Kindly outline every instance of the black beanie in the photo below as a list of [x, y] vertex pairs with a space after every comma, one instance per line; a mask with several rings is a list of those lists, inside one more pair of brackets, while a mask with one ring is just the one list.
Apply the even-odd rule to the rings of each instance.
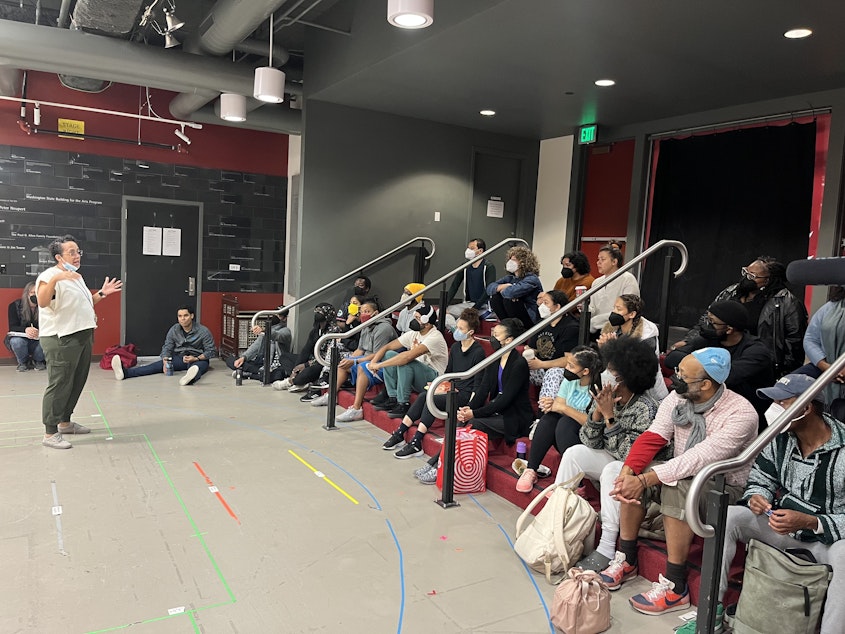
[[734, 329], [743, 332], [747, 330], [749, 317], [747, 310], [741, 303], [729, 300], [714, 303], [709, 307], [708, 311]]

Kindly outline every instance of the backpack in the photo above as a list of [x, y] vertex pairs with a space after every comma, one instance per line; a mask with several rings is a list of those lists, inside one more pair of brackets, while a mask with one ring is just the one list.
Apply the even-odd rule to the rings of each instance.
[[[559, 583], [560, 579], [552, 581], [551, 575], [565, 572], [579, 560], [585, 549], [585, 541], [588, 551], [593, 548], [597, 515], [589, 503], [570, 488], [584, 477], [583, 472], [568, 481], [551, 485], [533, 499], [517, 520], [514, 547], [516, 554], [533, 570], [544, 573], [548, 584]], [[545, 505], [530, 524], [526, 524], [532, 511], [549, 493], [551, 494]]]
[[776, 630], [793, 634], [814, 634], [820, 619], [832, 573], [831, 566], [817, 563], [807, 550], [802, 551], [802, 556], [783, 551], [751, 538], [749, 542], [741, 594], [737, 605], [733, 628], [734, 634], [768, 634], [773, 631], [773, 624], [777, 624]]
[[597, 572], [585, 571], [580, 568], [571, 568], [564, 579], [556, 589], [551, 607], [550, 618], [555, 627], [567, 634], [597, 634], [610, 628], [611, 623], [610, 608], [610, 593], [608, 587]]
[[121, 358], [121, 362], [124, 368], [134, 367], [137, 363], [137, 356], [136, 351], [137, 347], [134, 343], [130, 343], [123, 346], [117, 345], [113, 345], [106, 349], [100, 361], [100, 368], [107, 370], [112, 370], [111, 366], [112, 358], [117, 355]]

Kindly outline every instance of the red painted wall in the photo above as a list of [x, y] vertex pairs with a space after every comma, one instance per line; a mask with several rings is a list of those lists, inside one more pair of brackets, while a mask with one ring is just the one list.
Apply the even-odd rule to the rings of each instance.
[[[609, 146], [592, 147], [588, 159], [582, 227], [582, 237], [614, 236], [619, 237], [627, 235], [627, 228], [635, 144], [633, 139], [614, 143]], [[605, 243], [587, 242], [582, 241], [580, 247], [588, 257], [595, 275], [595, 263], [599, 249]]]
[[[20, 103], [0, 100], [0, 144], [42, 148], [176, 164], [282, 176], [287, 176], [288, 135], [203, 124], [203, 130], [185, 129], [192, 142], [183, 152], [89, 139], [69, 139], [47, 134], [26, 134], [19, 128]], [[27, 82], [27, 98], [138, 114], [141, 103], [147, 103], [144, 88], [114, 83], [102, 93], [91, 94], [69, 89], [63, 86], [55, 75], [29, 71]], [[84, 120], [86, 134], [138, 141], [138, 119], [45, 106], [41, 106], [41, 129], [57, 130], [57, 118]], [[177, 126], [167, 123], [141, 121], [141, 141], [174, 145], [181, 142], [173, 133]], [[161, 117], [172, 118], [167, 106], [176, 93], [150, 89], [150, 99], [153, 108]], [[27, 122], [33, 125], [33, 105], [27, 105]]]

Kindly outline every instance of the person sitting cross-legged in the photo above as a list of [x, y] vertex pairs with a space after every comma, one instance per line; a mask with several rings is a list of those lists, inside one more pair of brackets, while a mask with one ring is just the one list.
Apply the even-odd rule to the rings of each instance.
[[179, 382], [181, 386], [194, 385], [209, 368], [209, 359], [216, 357], [216, 346], [210, 330], [194, 320], [194, 309], [189, 306], [181, 306], [177, 311], [178, 323], [171, 327], [168, 332], [158, 360], [150, 364], [128, 368], [123, 368], [119, 354], [112, 357], [112, 367], [116, 379], [120, 380], [142, 376], [147, 376], [166, 372], [166, 360], [171, 359], [174, 371], [187, 371]]
[[[601, 350], [606, 369], [603, 376], [611, 379], [600, 389], [593, 392], [593, 401], [588, 409], [588, 419], [580, 430], [581, 444], [573, 445], [563, 453], [555, 482], [559, 483], [571, 480], [583, 471], [585, 477], [599, 484], [601, 507], [601, 539], [596, 551], [579, 561], [577, 567], [599, 571], [607, 567], [617, 551], [617, 539], [619, 532], [619, 503], [609, 495], [623, 463], [636, 439], [652, 424], [660, 404], [649, 394], [658, 362], [652, 344], [630, 337], [622, 337], [605, 342]], [[668, 460], [672, 455], [671, 444], [661, 449], [655, 458], [658, 462]], [[573, 481], [572, 488], [579, 484]]]
[[[311, 383], [318, 380], [323, 370], [323, 366], [316, 361], [314, 350], [317, 341], [325, 334], [341, 332], [340, 327], [335, 319], [335, 309], [331, 304], [323, 302], [314, 306], [313, 323], [306, 340], [294, 362], [290, 377], [272, 383], [273, 388], [280, 391], [301, 392], [308, 390]], [[331, 350], [329, 342], [325, 342], [321, 347], [321, 354], [327, 356]], [[337, 350], [342, 351], [342, 347], [335, 340], [334, 344], [339, 346]]]
[[[396, 332], [389, 319], [382, 319], [360, 332], [358, 348], [345, 358], [339, 362], [337, 373], [337, 390], [341, 388], [348, 378], [356, 389], [356, 403], [360, 403], [358, 407], [351, 407], [337, 417], [336, 421], [347, 422], [363, 419], [363, 412], [360, 406], [368, 389], [384, 382], [382, 372], [372, 373], [367, 367], [367, 362], [373, 358], [376, 352], [386, 345], [396, 337]], [[379, 314], [379, 305], [375, 299], [364, 299], [361, 305], [358, 314], [361, 323], [366, 323]], [[330, 397], [328, 391], [309, 403], [315, 407], [328, 406]]]
[[375, 408], [387, 411], [390, 418], [404, 418], [410, 407], [410, 391], [422, 392], [426, 384], [445, 371], [448, 359], [448, 348], [442, 334], [436, 327], [437, 315], [433, 307], [420, 304], [414, 313], [414, 317], [409, 324], [411, 330], [403, 334], [378, 350], [368, 365], [370, 372], [374, 373], [384, 369], [384, 381], [386, 389], [372, 403]]
[[[631, 597], [628, 602], [637, 611], [650, 616], [689, 607], [690, 603], [687, 581], [687, 559], [694, 534], [685, 520], [685, 505], [692, 478], [707, 464], [737, 456], [751, 444], [757, 435], [757, 414], [749, 402], [723, 385], [730, 371], [730, 355], [725, 349], [709, 347], [693, 352], [682, 360], [678, 368], [676, 389], [662, 401], [652, 425], [635, 440], [610, 494], [620, 502], [620, 546], [609, 566], [599, 574], [610, 589], [617, 590], [625, 581], [637, 576], [637, 536], [649, 502], [658, 502], [663, 515], [667, 549], [667, 566], [651, 590]], [[741, 496], [751, 466], [736, 469], [725, 474], [725, 488], [732, 503]], [[670, 442], [674, 443], [672, 458], [661, 464], [654, 462], [657, 453]]]
[[[718, 600], [722, 601], [727, 589], [729, 570], [739, 541], [747, 544], [753, 538], [781, 550], [800, 548], [808, 550], [818, 562], [830, 565], [833, 572], [821, 623], [821, 634], [837, 634], [842, 632], [845, 619], [845, 540], [845, 453], [845, 424], [824, 412], [824, 392], [820, 394], [792, 419], [787, 430], [774, 438], [757, 457], [752, 467], [744, 493], [736, 506], [728, 507]], [[774, 401], [766, 416], [772, 422], [816, 381], [803, 373], [783, 376], [773, 387], [759, 389], [760, 396]], [[694, 634], [694, 622], [677, 631]], [[772, 623], [771, 632], [779, 631], [776, 623]]]
[[[478, 310], [471, 307], [463, 310], [456, 322], [456, 328], [453, 334], [455, 341], [451, 347], [445, 373], [462, 372], [468, 370], [483, 360], [485, 356], [484, 350], [474, 338], [474, 334], [480, 329], [480, 318]], [[394, 453], [394, 458], [405, 459], [422, 454], [422, 443], [424, 435], [436, 418], [428, 408], [422, 394], [411, 406], [398, 428], [381, 447], [386, 450], [394, 450], [404, 442], [405, 434], [415, 421], [420, 422], [412, 440]], [[458, 408], [468, 403], [473, 392], [478, 389], [483, 373], [479, 372], [473, 376], [456, 382]], [[434, 398], [437, 407], [445, 412], [448, 386], [442, 384]]]
[[[264, 348], [265, 336], [265, 327], [257, 323], [252, 329], [252, 333], [258, 336], [240, 357], [231, 356], [225, 360], [226, 365], [233, 371], [233, 379], [237, 374], [237, 370], [241, 370], [243, 378], [252, 379], [262, 379], [265, 352]], [[271, 320], [271, 366], [270, 381], [280, 380], [286, 376], [282, 365], [274, 366], [282, 359], [282, 355], [290, 353], [292, 335], [287, 325], [287, 316], [285, 315], [281, 318], [274, 316]]]

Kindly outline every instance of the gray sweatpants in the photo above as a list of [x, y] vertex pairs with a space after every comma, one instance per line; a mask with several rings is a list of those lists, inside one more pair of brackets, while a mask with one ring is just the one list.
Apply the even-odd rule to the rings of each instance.
[[845, 594], [845, 541], [841, 540], [830, 545], [819, 542], [807, 542], [799, 541], [789, 536], [776, 533], [768, 526], [768, 518], [765, 514], [757, 516], [745, 506], [730, 506], [728, 510], [722, 569], [718, 598], [721, 601], [726, 591], [729, 568], [735, 554], [737, 540], [746, 543], [752, 538], [779, 549], [802, 548], [809, 550], [819, 563], [824, 563], [832, 566], [833, 574], [828, 591], [828, 598], [834, 600], [826, 600], [821, 626], [821, 634], [841, 634], [845, 615], [845, 603], [842, 599]]

